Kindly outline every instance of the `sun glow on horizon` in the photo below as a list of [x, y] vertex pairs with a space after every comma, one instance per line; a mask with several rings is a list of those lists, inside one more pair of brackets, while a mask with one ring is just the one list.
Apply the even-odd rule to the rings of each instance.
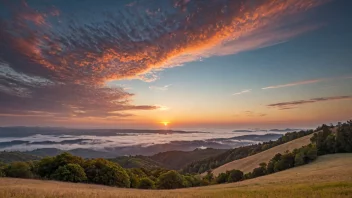
[[171, 122], [165, 121], [161, 122], [159, 122], [165, 126], [169, 126], [167, 125]]

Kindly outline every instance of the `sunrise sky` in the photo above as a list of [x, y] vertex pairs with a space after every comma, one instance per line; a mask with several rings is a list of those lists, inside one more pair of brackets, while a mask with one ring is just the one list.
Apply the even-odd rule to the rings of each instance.
[[0, 126], [49, 126], [91, 128], [167, 128], [174, 129], [277, 127], [314, 127], [320, 124], [352, 119], [352, 11], [352, 0], [206, 0], [202, 1], [192, 0], [106, 0], [102, 1], [92, 0], [65, 1], [59, 0], [0, 0]]

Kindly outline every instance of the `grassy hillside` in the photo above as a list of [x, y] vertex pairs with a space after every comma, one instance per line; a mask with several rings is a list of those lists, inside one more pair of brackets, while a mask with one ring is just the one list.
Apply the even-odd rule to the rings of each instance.
[[156, 154], [150, 157], [152, 159], [164, 165], [166, 168], [171, 169], [177, 170], [182, 168], [188, 164], [193, 162], [196, 161], [202, 160], [211, 157], [216, 156], [223, 153], [228, 150], [222, 149], [216, 149], [209, 148], [205, 149], [198, 149], [191, 151], [169, 151]]
[[297, 149], [310, 143], [310, 138], [314, 135], [312, 134], [305, 136], [291, 141], [274, 147], [272, 148], [248, 157], [233, 161], [216, 168], [212, 171], [215, 177], [216, 176], [225, 171], [235, 169], [240, 170], [246, 173], [251, 171], [255, 168], [262, 162], [269, 162], [272, 157], [276, 154], [279, 153], [283, 153], [288, 150], [291, 151], [295, 149]]
[[278, 139], [274, 141], [265, 142], [258, 144], [249, 145], [231, 149], [216, 156], [207, 158], [206, 159], [197, 161], [189, 164], [181, 170], [185, 173], [205, 173], [206, 171], [214, 169], [230, 162], [250, 156], [264, 151], [277, 146], [308, 135], [312, 134], [314, 130], [306, 130], [308, 131], [290, 132], [285, 134]]
[[19, 161], [27, 161], [38, 160], [42, 158], [34, 155], [33, 155], [20, 152], [10, 152], [2, 151], [4, 152], [0, 152], [0, 162], [7, 163], [9, 163]]
[[282, 197], [352, 197], [352, 154], [333, 154], [319, 157], [314, 163], [273, 174], [241, 182], [227, 184], [193, 188], [172, 190], [149, 190], [121, 189], [97, 185], [79, 184], [66, 183], [50, 181], [0, 178], [0, 197], [7, 197], [30, 198], [34, 197], [61, 198], [75, 197], [79, 198], [88, 197], [100, 197], [104, 198], [119, 197], [190, 197]]
[[118, 163], [118, 164], [124, 168], [144, 168], [149, 169], [160, 168], [164, 168], [164, 165], [146, 156], [120, 156], [122, 157], [118, 157], [111, 159], [109, 159], [110, 161]]

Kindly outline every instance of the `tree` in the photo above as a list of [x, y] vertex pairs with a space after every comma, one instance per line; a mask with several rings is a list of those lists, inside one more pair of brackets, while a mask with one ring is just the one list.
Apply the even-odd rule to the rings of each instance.
[[42, 159], [36, 164], [35, 172], [36, 174], [43, 178], [50, 178], [53, 173], [55, 172], [54, 161], [54, 157], [46, 157]]
[[216, 179], [216, 183], [221, 184], [222, 183], [226, 183], [228, 179], [228, 174], [224, 173], [220, 173]]
[[207, 173], [204, 177], [204, 179], [209, 181], [209, 184], [214, 178], [214, 176], [212, 172], [211, 171], [207, 171]]
[[295, 155], [292, 153], [284, 153], [286, 154], [282, 155], [280, 160], [275, 163], [274, 167], [274, 171], [276, 172], [288, 169], [289, 168], [295, 167], [294, 166], [294, 161]]
[[266, 169], [263, 167], [260, 167], [253, 169], [251, 176], [253, 178], [262, 176], [266, 175]]
[[157, 187], [161, 189], [171, 189], [182, 188], [183, 186], [183, 179], [181, 175], [177, 172], [173, 170], [172, 170], [160, 175], [160, 176], [157, 181]]
[[304, 160], [305, 156], [303, 152], [300, 152], [296, 154], [295, 157], [295, 161], [294, 159], [295, 163], [294, 165], [297, 166], [304, 165], [305, 163], [305, 158]]
[[276, 172], [274, 170], [274, 166], [275, 162], [274, 161], [270, 161], [267, 166], [267, 171], [266, 169], [267, 174], [270, 174]]
[[338, 152], [352, 152], [352, 126], [351, 122], [346, 122], [348, 123], [340, 124], [339, 126], [336, 133], [336, 140], [335, 151]]
[[100, 159], [87, 160], [84, 165], [85, 172], [87, 176], [89, 182], [106, 185], [112, 186], [123, 187], [130, 187], [130, 180], [128, 175], [124, 169], [120, 166], [117, 164], [104, 159], [98, 158]]
[[67, 152], [65, 152], [63, 153], [58, 155], [54, 157], [53, 164], [54, 164], [54, 168], [55, 170], [61, 166], [64, 166], [68, 164], [77, 164], [81, 166], [83, 166], [84, 162], [84, 159], [80, 157], [76, 156], [73, 155]]
[[144, 177], [146, 178], [142, 178], [139, 183], [138, 188], [143, 189], [155, 189], [155, 185], [154, 180], [153, 182], [150, 178]]
[[228, 177], [227, 181], [230, 182], [234, 182], [241, 181], [243, 178], [243, 172], [239, 170], [232, 170], [228, 172]]
[[139, 177], [129, 169], [126, 169], [126, 171], [130, 179], [130, 187], [133, 188], [138, 188], [140, 181]]
[[244, 176], [244, 179], [249, 179], [253, 178], [252, 175], [252, 173], [250, 171], [248, 174], [247, 172]]
[[4, 171], [6, 176], [8, 177], [23, 178], [32, 178], [33, 174], [29, 165], [25, 162], [12, 162], [11, 164], [6, 167]]
[[71, 163], [63, 166], [61, 166], [53, 173], [52, 178], [53, 179], [61, 181], [76, 182], [83, 182], [87, 180], [87, 178], [83, 168], [80, 165]]
[[7, 167], [7, 164], [0, 162], [0, 177], [5, 177], [6, 176], [5, 171]]

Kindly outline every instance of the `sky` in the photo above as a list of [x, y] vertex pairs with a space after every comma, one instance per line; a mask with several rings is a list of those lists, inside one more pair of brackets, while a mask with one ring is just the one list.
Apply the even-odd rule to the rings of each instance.
[[104, 0], [100, 1], [90, 0], [65, 1], [57, 0], [0, 0], [0, 126], [43, 126], [85, 128], [188, 129], [221, 129], [289, 127], [315, 127], [324, 123], [332, 123], [352, 119], [352, 47], [351, 0], [209, 0], [204, 1], [192, 0]]

